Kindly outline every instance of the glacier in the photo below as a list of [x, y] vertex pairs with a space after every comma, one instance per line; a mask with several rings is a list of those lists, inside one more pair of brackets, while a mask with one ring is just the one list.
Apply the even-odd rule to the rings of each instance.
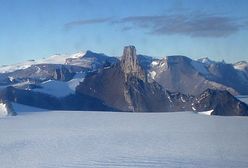
[[7, 168], [11, 168], [15, 167], [22, 168], [30, 167], [35, 168], [77, 168], [81, 167], [94, 168], [114, 168], [118, 167], [125, 168], [146, 168], [154, 167], [158, 168], [171, 167], [201, 168], [238, 167], [248, 167], [248, 147], [247, 143], [248, 133], [248, 117], [231, 117], [198, 115], [197, 113], [189, 112], [159, 113], [128, 113], [106, 112], [86, 112], [64, 111], [44, 111], [26, 106], [15, 104], [13, 106], [19, 115], [12, 117], [0, 118], [0, 157], [1, 167]]

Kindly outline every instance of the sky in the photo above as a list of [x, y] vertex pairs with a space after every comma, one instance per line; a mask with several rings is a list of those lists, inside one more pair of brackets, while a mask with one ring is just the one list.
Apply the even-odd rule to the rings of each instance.
[[130, 0], [0, 0], [0, 65], [11, 64], [20, 62], [31, 59], [37, 59], [60, 53], [61, 54], [66, 54], [89, 50], [102, 53], [113, 56], [121, 56], [123, 47], [127, 45], [135, 45], [138, 54], [142, 54], [149, 55], [160, 58], [170, 55], [185, 55], [193, 59], [205, 57], [218, 61], [224, 60], [229, 63], [244, 60], [248, 61], [248, 0]]

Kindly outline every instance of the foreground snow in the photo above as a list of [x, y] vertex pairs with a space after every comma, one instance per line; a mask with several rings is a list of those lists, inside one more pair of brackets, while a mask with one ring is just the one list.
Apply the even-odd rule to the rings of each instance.
[[248, 117], [231, 117], [209, 116], [199, 115], [191, 112], [177, 113], [127, 113], [105, 112], [71, 112], [31, 112], [21, 113], [17, 116], [4, 118], [0, 118], [0, 159], [1, 167], [8, 168], [24, 168], [28, 167], [37, 168], [68, 168], [66, 167], [74, 168], [85, 167], [90, 168], [123, 167], [150, 167], [162, 168], [167, 167], [193, 167], [197, 168], [222, 167], [248, 167], [248, 147], [247, 143], [248, 135]]

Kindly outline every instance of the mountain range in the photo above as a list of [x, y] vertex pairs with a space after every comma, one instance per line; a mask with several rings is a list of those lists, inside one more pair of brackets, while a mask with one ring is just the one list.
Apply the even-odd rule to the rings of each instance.
[[195, 60], [180, 55], [170, 56], [160, 59], [149, 56], [141, 55], [136, 55], [136, 50], [134, 46], [128, 46], [124, 48], [123, 54], [120, 58], [90, 51], [77, 53], [72, 55], [56, 55], [36, 61], [30, 60], [19, 64], [0, 67], [0, 100], [6, 109], [9, 109], [11, 115], [15, 114], [10, 106], [13, 102], [42, 108], [52, 110], [77, 110], [122, 111], [145, 112], [202, 111], [208, 111], [213, 115], [248, 115], [248, 106], [233, 96], [242, 94], [248, 95], [248, 62], [242, 61], [234, 64], [230, 64], [223, 62], [216, 62], [206, 58]]

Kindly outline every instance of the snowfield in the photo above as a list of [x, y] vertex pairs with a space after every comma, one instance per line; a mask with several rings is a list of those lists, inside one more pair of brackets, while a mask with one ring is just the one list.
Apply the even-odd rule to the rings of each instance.
[[84, 52], [80, 51], [80, 52], [73, 54], [56, 54], [46, 58], [44, 58], [37, 60], [28, 60], [21, 63], [20, 63], [9, 65], [0, 66], [0, 73], [4, 73], [13, 72], [17, 70], [25, 69], [31, 67], [32, 65], [41, 64], [64, 64], [66, 63], [66, 59], [71, 58], [77, 58], [82, 57], [86, 54]]
[[[32, 110], [37, 112], [19, 112], [19, 116], [0, 118], [0, 168], [25, 168], [29, 167], [36, 168], [124, 168], [128, 167], [133, 168], [157, 168], [178, 167], [191, 168], [248, 167], [248, 147], [247, 143], [248, 135], [248, 117], [227, 117], [199, 115], [193, 112], [161, 113], [128, 113], [106, 112], [87, 112], [57, 111], [43, 112], [33, 108]], [[14, 105], [15, 108], [25, 109], [28, 111], [27, 106]]]

